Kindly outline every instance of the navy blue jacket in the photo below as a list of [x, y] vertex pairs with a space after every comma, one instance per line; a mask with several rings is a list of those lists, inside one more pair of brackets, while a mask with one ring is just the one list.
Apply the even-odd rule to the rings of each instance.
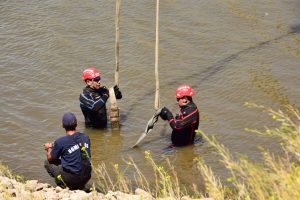
[[79, 175], [81, 171], [82, 167], [82, 160], [80, 146], [83, 145], [85, 146], [89, 155], [90, 156], [91, 156], [90, 147], [90, 140], [88, 136], [88, 135], [82, 133], [76, 132], [75, 134], [71, 135], [66, 135], [59, 138], [54, 142], [54, 144], [53, 148], [51, 152], [51, 157], [54, 159], [61, 159], [61, 164], [64, 171], [69, 172], [73, 174]]

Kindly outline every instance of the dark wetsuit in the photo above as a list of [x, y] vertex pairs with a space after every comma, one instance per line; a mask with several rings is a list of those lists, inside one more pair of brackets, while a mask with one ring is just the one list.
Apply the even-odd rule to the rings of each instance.
[[108, 92], [106, 88], [102, 87], [98, 89], [93, 89], [88, 86], [86, 86], [83, 90], [83, 92], [81, 93], [79, 98], [80, 104], [81, 109], [85, 119], [85, 123], [86, 127], [101, 128], [105, 128], [107, 125], [107, 119], [106, 102], [108, 98]]
[[199, 111], [196, 105], [192, 102], [190, 102], [185, 106], [181, 107], [179, 115], [176, 116], [168, 119], [170, 125], [173, 130], [172, 133], [171, 138], [173, 145], [178, 146], [182, 146], [186, 145], [193, 144], [195, 135], [195, 130], [197, 130], [199, 125]]

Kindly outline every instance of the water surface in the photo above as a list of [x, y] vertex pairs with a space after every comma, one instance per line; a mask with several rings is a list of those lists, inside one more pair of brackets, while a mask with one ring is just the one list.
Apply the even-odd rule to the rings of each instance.
[[[182, 183], [199, 182], [193, 161], [194, 157], [201, 156], [219, 176], [226, 177], [226, 172], [211, 148], [206, 143], [177, 149], [172, 153], [163, 156], [162, 149], [170, 144], [170, 127], [160, 120], [151, 134], [144, 139], [139, 148], [130, 148], [144, 130], [147, 122], [154, 112], [154, 93], [155, 87], [154, 64], [155, 38], [155, 1], [123, 1], [121, 6], [120, 33], [120, 87], [124, 98], [118, 102], [121, 114], [121, 131], [113, 131], [109, 128], [104, 130], [88, 130], [84, 128], [84, 120], [79, 107], [78, 96], [85, 84], [81, 80], [81, 73], [87, 67], [97, 67], [103, 75], [103, 83], [110, 88], [114, 83], [115, 56], [114, 52], [115, 32], [114, 22], [115, 8], [115, 1], [62, 1], [55, 0], [39, 1], [35, 0], [21, 1], [13, 0], [7, 1], [1, 0], [0, 5], [0, 76], [1, 97], [0, 132], [1, 136], [0, 149], [0, 159], [16, 172], [26, 177], [52, 183], [51, 179], [42, 167], [45, 156], [43, 144], [65, 134], [59, 123], [64, 112], [70, 111], [75, 113], [79, 121], [78, 130], [88, 133], [92, 141], [92, 161], [96, 165], [102, 162], [107, 164], [118, 163], [122, 166], [122, 160], [131, 156], [149, 177], [150, 169], [144, 158], [144, 151], [149, 150], [156, 162], [163, 164], [167, 157], [175, 167]], [[244, 128], [262, 128], [265, 124], [274, 125], [266, 115], [256, 110], [245, 108], [244, 103], [250, 101], [277, 109], [287, 104], [300, 105], [300, 67], [299, 2], [295, 0], [283, 1], [231, 1], [167, 0], [160, 3], [160, 44], [159, 53], [160, 98], [162, 106], [166, 106], [175, 114], [178, 110], [174, 96], [175, 90], [179, 85], [186, 83], [192, 86], [196, 93], [194, 100], [201, 111], [200, 128], [209, 135], [213, 135], [233, 152], [244, 153], [257, 162], [261, 157], [257, 146], [262, 146], [280, 154], [276, 138], [259, 136], [244, 131]]]

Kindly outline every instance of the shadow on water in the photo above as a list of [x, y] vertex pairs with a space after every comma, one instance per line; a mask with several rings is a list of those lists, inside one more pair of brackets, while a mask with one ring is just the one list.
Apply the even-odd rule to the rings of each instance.
[[[201, 72], [193, 73], [190, 75], [183, 78], [185, 80], [196, 78], [199, 79], [199, 76], [201, 81], [201, 82], [205, 82], [207, 80], [211, 78], [216, 74], [221, 71], [224, 70], [228, 63], [229, 63], [238, 58], [239, 56], [250, 53], [250, 52], [258, 50], [264, 47], [282, 39], [290, 35], [295, 33], [299, 34], [300, 32], [300, 25], [296, 25], [291, 27], [291, 31], [287, 33], [269, 40], [258, 43], [256, 44], [257, 45], [251, 46], [236, 53], [232, 54], [225, 58], [218, 61], [214, 64], [208, 67], [202, 71]], [[149, 96], [154, 95], [154, 92], [150, 91], [152, 92], [147, 92], [144, 96], [142, 95], [137, 99], [135, 104], [132, 104], [129, 108], [127, 113], [125, 113], [123, 117], [124, 121], [128, 118], [124, 117], [127, 116], [131, 114], [131, 112], [135, 106], [140, 104], [141, 100], [143, 100], [145, 96]], [[177, 79], [168, 83], [170, 85], [174, 85], [177, 83]], [[192, 87], [196, 88], [199, 86], [195, 85], [191, 85]]]
[[300, 24], [298, 24], [291, 27], [291, 32], [296, 34], [300, 34]]
[[[227, 64], [236, 59], [241, 55], [247, 54], [253, 51], [258, 50], [266, 46], [282, 39], [294, 33], [299, 33], [300, 31], [300, 26], [296, 26], [292, 28], [292, 31], [272, 39], [262, 42], [258, 43], [255, 45], [242, 50], [223, 59], [218, 61], [217, 62], [200, 73], [196, 73], [192, 74], [189, 76], [185, 77], [185, 79], [200, 77], [201, 77], [200, 80], [204, 82], [205, 81], [212, 77], [217, 73], [221, 71], [225, 68]], [[173, 82], [169, 84], [172, 84], [176, 82]]]

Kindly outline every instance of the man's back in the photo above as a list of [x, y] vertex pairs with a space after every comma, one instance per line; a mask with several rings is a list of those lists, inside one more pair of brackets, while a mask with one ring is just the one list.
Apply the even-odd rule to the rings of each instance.
[[[82, 153], [80, 149], [80, 145], [82, 145], [78, 143], [84, 143], [89, 154], [90, 156], [90, 141], [87, 135], [77, 132], [73, 135], [66, 135], [61, 137], [54, 142], [54, 146], [51, 153], [53, 157], [53, 158], [57, 158], [61, 157], [61, 162], [62, 166], [65, 171], [70, 172], [74, 174], [79, 175], [81, 171], [82, 167], [82, 160], [81, 156]], [[83, 140], [83, 142], [80, 141]]]

